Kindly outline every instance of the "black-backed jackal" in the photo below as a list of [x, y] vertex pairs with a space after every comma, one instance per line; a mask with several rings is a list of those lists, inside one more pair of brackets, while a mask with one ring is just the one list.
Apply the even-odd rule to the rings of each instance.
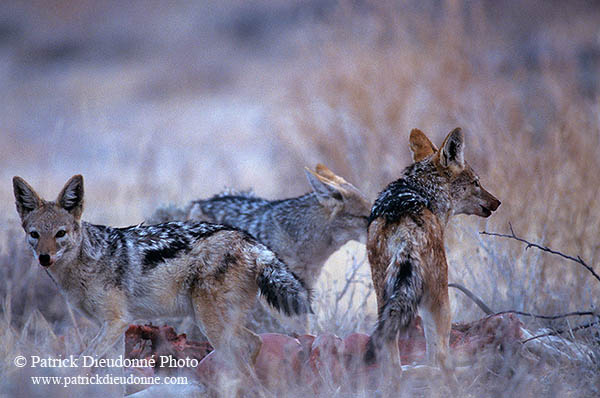
[[55, 201], [44, 201], [21, 177], [14, 177], [13, 184], [17, 210], [21, 218], [28, 242], [41, 266], [45, 268], [72, 304], [89, 317], [98, 321], [102, 328], [83, 353], [101, 355], [109, 349], [132, 321], [156, 317], [192, 315], [202, 324], [205, 334], [217, 351], [222, 350], [247, 363], [253, 363], [261, 345], [260, 337], [243, 327], [246, 314], [254, 304], [258, 290], [264, 295], [268, 303], [288, 314], [302, 314], [310, 311], [309, 294], [303, 284], [272, 251], [245, 232], [229, 226], [205, 223], [178, 222], [117, 228], [92, 224], [81, 221], [84, 193], [82, 176], [76, 175], [67, 182]]
[[318, 164], [314, 171], [306, 168], [306, 175], [314, 191], [298, 197], [279, 200], [267, 200], [246, 192], [240, 193], [224, 193], [205, 200], [192, 201], [185, 209], [178, 209], [173, 206], [159, 209], [149, 218], [149, 222], [183, 220], [192, 220], [212, 222], [230, 225], [245, 230], [275, 252], [289, 267], [293, 272], [306, 282], [308, 289], [313, 288], [327, 259], [344, 244], [350, 240], [365, 241], [367, 224], [371, 204], [358, 189], [322, 164]]
[[428, 361], [439, 366], [446, 372], [451, 368], [448, 357], [451, 316], [448, 292], [448, 269], [444, 246], [444, 230], [450, 217], [457, 214], [472, 214], [488, 218], [501, 203], [482, 187], [476, 174], [464, 159], [464, 135], [458, 128], [448, 134], [439, 151], [419, 129], [412, 130], [410, 136], [410, 147], [413, 153], [414, 163], [405, 169], [400, 179], [388, 185], [379, 195], [372, 208], [367, 241], [367, 249], [378, 306], [378, 322], [369, 342], [365, 360], [369, 363], [381, 356], [400, 368], [400, 359], [397, 342], [397, 335], [411, 324], [418, 312], [422, 319], [425, 332]]

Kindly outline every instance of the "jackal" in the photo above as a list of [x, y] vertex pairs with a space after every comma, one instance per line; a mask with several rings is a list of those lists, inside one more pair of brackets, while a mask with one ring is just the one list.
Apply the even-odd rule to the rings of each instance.
[[306, 168], [306, 176], [314, 191], [298, 197], [280, 200], [268, 200], [257, 197], [250, 193], [229, 193], [219, 194], [209, 199], [192, 201], [184, 211], [173, 207], [159, 209], [150, 217], [149, 222], [184, 218], [226, 224], [245, 230], [275, 252], [306, 284], [309, 289], [313, 288], [327, 259], [344, 244], [350, 240], [365, 241], [367, 224], [371, 204], [358, 189], [322, 164], [317, 164], [315, 171]]
[[448, 269], [444, 247], [444, 231], [450, 216], [458, 214], [472, 214], [487, 218], [501, 203], [482, 187], [476, 174], [464, 159], [464, 137], [459, 127], [448, 134], [439, 151], [420, 130], [415, 129], [410, 132], [410, 147], [413, 153], [414, 163], [405, 169], [400, 179], [390, 184], [381, 192], [373, 205], [369, 221], [367, 249], [378, 306], [378, 322], [369, 342], [365, 357], [366, 363], [371, 363], [381, 354], [399, 368], [400, 362], [397, 341], [397, 333], [407, 329], [418, 313], [422, 317], [425, 332], [428, 363], [438, 364], [447, 374], [451, 367], [448, 358], [449, 337], [451, 328], [451, 317], [448, 293]]
[[89, 317], [99, 322], [102, 328], [83, 353], [102, 355], [123, 333], [131, 321], [156, 317], [192, 315], [200, 322], [209, 341], [216, 350], [222, 350], [239, 358], [246, 363], [253, 363], [261, 345], [260, 337], [243, 327], [246, 313], [253, 306], [258, 290], [272, 306], [289, 315], [310, 312], [310, 297], [304, 285], [272, 251], [245, 232], [229, 226], [206, 223], [173, 222], [147, 226], [143, 225], [120, 228], [96, 225], [81, 221], [84, 192], [82, 175], [75, 175], [67, 182], [55, 201], [45, 201], [20, 177], [12, 178], [16, 205], [28, 242], [40, 264], [49, 274], [73, 305]]

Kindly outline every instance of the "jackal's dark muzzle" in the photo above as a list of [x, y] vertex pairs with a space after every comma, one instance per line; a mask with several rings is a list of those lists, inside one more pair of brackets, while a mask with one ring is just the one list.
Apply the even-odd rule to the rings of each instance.
[[489, 207], [491, 211], [496, 211], [501, 204], [501, 202], [497, 199], [495, 199], [491, 204], [491, 206]]
[[489, 217], [492, 213], [492, 212], [496, 211], [501, 204], [501, 202], [486, 190], [482, 189], [483, 193], [484, 204], [480, 205], [482, 212], [483, 217]]
[[40, 254], [38, 258], [40, 265], [41, 265], [45, 267], [50, 267], [48, 266], [52, 265], [52, 260], [50, 255], [46, 254]]

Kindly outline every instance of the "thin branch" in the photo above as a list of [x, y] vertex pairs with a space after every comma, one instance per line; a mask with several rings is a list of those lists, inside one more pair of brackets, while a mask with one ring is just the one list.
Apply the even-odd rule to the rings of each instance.
[[351, 272], [350, 276], [347, 276], [345, 285], [340, 293], [336, 295], [336, 305], [341, 300], [348, 290], [350, 286], [354, 281], [355, 277], [364, 261], [364, 260], [360, 262], [357, 263], [354, 258], [353, 262], [354, 262]]
[[[526, 244], [526, 250], [532, 247], [559, 256], [577, 263], [584, 267], [600, 282], [600, 277], [580, 256], [574, 257], [541, 245], [531, 242], [516, 235], [510, 222], [509, 226], [511, 234], [505, 234], [483, 231], [479, 234], [512, 239]], [[541, 315], [519, 311], [510, 310], [487, 315], [500, 315], [509, 313], [513, 313], [518, 315], [550, 320], [565, 318], [573, 316], [591, 316], [600, 317], [599, 313], [592, 311], [579, 311], [556, 315]], [[588, 328], [600, 324], [600, 319], [589, 323], [580, 325], [574, 328], [564, 329], [556, 329], [550, 332], [534, 336], [522, 341], [523, 344], [536, 339], [557, 335], [570, 331], [574, 332]]]
[[574, 257], [535, 243], [530, 242], [525, 239], [519, 237], [515, 234], [511, 223], [509, 223], [511, 233], [510, 235], [484, 231], [481, 231], [480, 234], [485, 235], [508, 238], [516, 240], [523, 243], [527, 243], [526, 250], [530, 248], [530, 247], [534, 247], [540, 250], [554, 254], [577, 263], [585, 267], [600, 283], [600, 276], [594, 271], [592, 267], [587, 264], [580, 256]]
[[539, 335], [534, 336], [522, 341], [522, 345], [530, 341], [544, 337], [552, 336], [564, 333], [568, 331], [574, 332], [588, 328], [600, 324], [600, 320], [592, 322], [586, 324], [580, 325], [574, 328], [566, 329], [560, 329], [550, 332]]
[[510, 310], [499, 312], [487, 315], [500, 315], [512, 313], [518, 315], [527, 316], [535, 318], [552, 320], [564, 318], [574, 316], [598, 316], [598, 313], [591, 311], [579, 311], [556, 315], [541, 315], [530, 313], [518, 311]]
[[484, 312], [489, 316], [494, 316], [506, 314], [513, 314], [541, 319], [554, 320], [574, 316], [599, 316], [598, 312], [588, 311], [578, 311], [555, 315], [542, 315], [531, 313], [514, 310], [509, 310], [498, 312], [492, 311], [489, 306], [486, 305], [481, 298], [480, 298], [464, 286], [457, 283], [448, 283], [448, 286], [459, 290], [472, 300]]
[[468, 289], [462, 285], [455, 283], [448, 283], [448, 286], [459, 290], [465, 294], [468, 297], [487, 315], [493, 315], [494, 313], [482, 300]]

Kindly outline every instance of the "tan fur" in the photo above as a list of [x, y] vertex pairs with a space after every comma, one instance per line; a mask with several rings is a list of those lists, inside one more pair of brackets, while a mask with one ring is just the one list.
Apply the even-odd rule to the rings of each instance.
[[[429, 363], [440, 365], [447, 374], [452, 368], [448, 353], [451, 318], [448, 291], [448, 268], [444, 246], [444, 232], [448, 219], [455, 214], [475, 214], [487, 218], [501, 203], [479, 185], [478, 178], [463, 158], [464, 138], [459, 129], [451, 131], [438, 151], [421, 130], [413, 129], [410, 135], [410, 146], [416, 163], [407, 168], [400, 180], [383, 191], [374, 206], [374, 212], [379, 204], [383, 210], [372, 220], [368, 230], [367, 249], [380, 315], [378, 328], [374, 334], [385, 347], [379, 352], [375, 340], [373, 349], [397, 367], [401, 364], [395, 335], [379, 337], [383, 330], [403, 330], [408, 327], [413, 313], [401, 314], [392, 312], [391, 318], [384, 318], [391, 313], [384, 310], [396, 302], [397, 308], [409, 308], [415, 303], [423, 320], [427, 345], [427, 356]], [[409, 198], [406, 214], [386, 213], [386, 206], [395, 196]], [[383, 328], [384, 322], [398, 322], [403, 319], [404, 324]], [[411, 206], [411, 200], [422, 201], [421, 206]], [[405, 298], [401, 295], [403, 291], [410, 295]], [[397, 212], [400, 205], [395, 204]]]
[[437, 151], [437, 149], [435, 146], [421, 130], [417, 129], [413, 129], [410, 134], [409, 140], [410, 148], [413, 153], [413, 160], [416, 162], [420, 161], [424, 159]]
[[315, 167], [316, 174], [311, 171], [308, 167], [307, 170], [316, 175], [323, 177], [321, 180], [324, 182], [329, 182], [338, 187], [343, 189], [346, 188], [345, 191], [349, 191], [350, 187], [355, 188], [342, 177], [336, 174], [323, 164], [319, 163]]
[[366, 226], [371, 204], [357, 188], [322, 164], [318, 164], [315, 169], [305, 168], [305, 172], [313, 191], [299, 197], [272, 201], [241, 193], [228, 193], [204, 200], [193, 201], [183, 212], [173, 207], [160, 209], [149, 219], [153, 221], [166, 221], [185, 219], [221, 223], [234, 226], [248, 232], [270, 248], [288, 265], [290, 269], [304, 281], [309, 289], [314, 289], [322, 268], [327, 259], [344, 244], [350, 240], [366, 242]]
[[[20, 176], [13, 179], [17, 209], [32, 250], [72, 304], [83, 313], [100, 324], [100, 330], [83, 354], [103, 355], [123, 333], [128, 324], [136, 320], [167, 316], [193, 315], [215, 349], [239, 359], [244, 363], [253, 363], [260, 348], [260, 338], [243, 326], [246, 315], [255, 302], [259, 286], [263, 294], [270, 294], [270, 303], [285, 309], [289, 313], [304, 313], [309, 310], [308, 292], [269, 249], [244, 232], [226, 226], [204, 223], [171, 223], [152, 226], [138, 226], [119, 229], [95, 225], [80, 221], [83, 208], [83, 177], [74, 175], [66, 184], [56, 201], [44, 201]], [[290, 310], [284, 307], [292, 303]]]

